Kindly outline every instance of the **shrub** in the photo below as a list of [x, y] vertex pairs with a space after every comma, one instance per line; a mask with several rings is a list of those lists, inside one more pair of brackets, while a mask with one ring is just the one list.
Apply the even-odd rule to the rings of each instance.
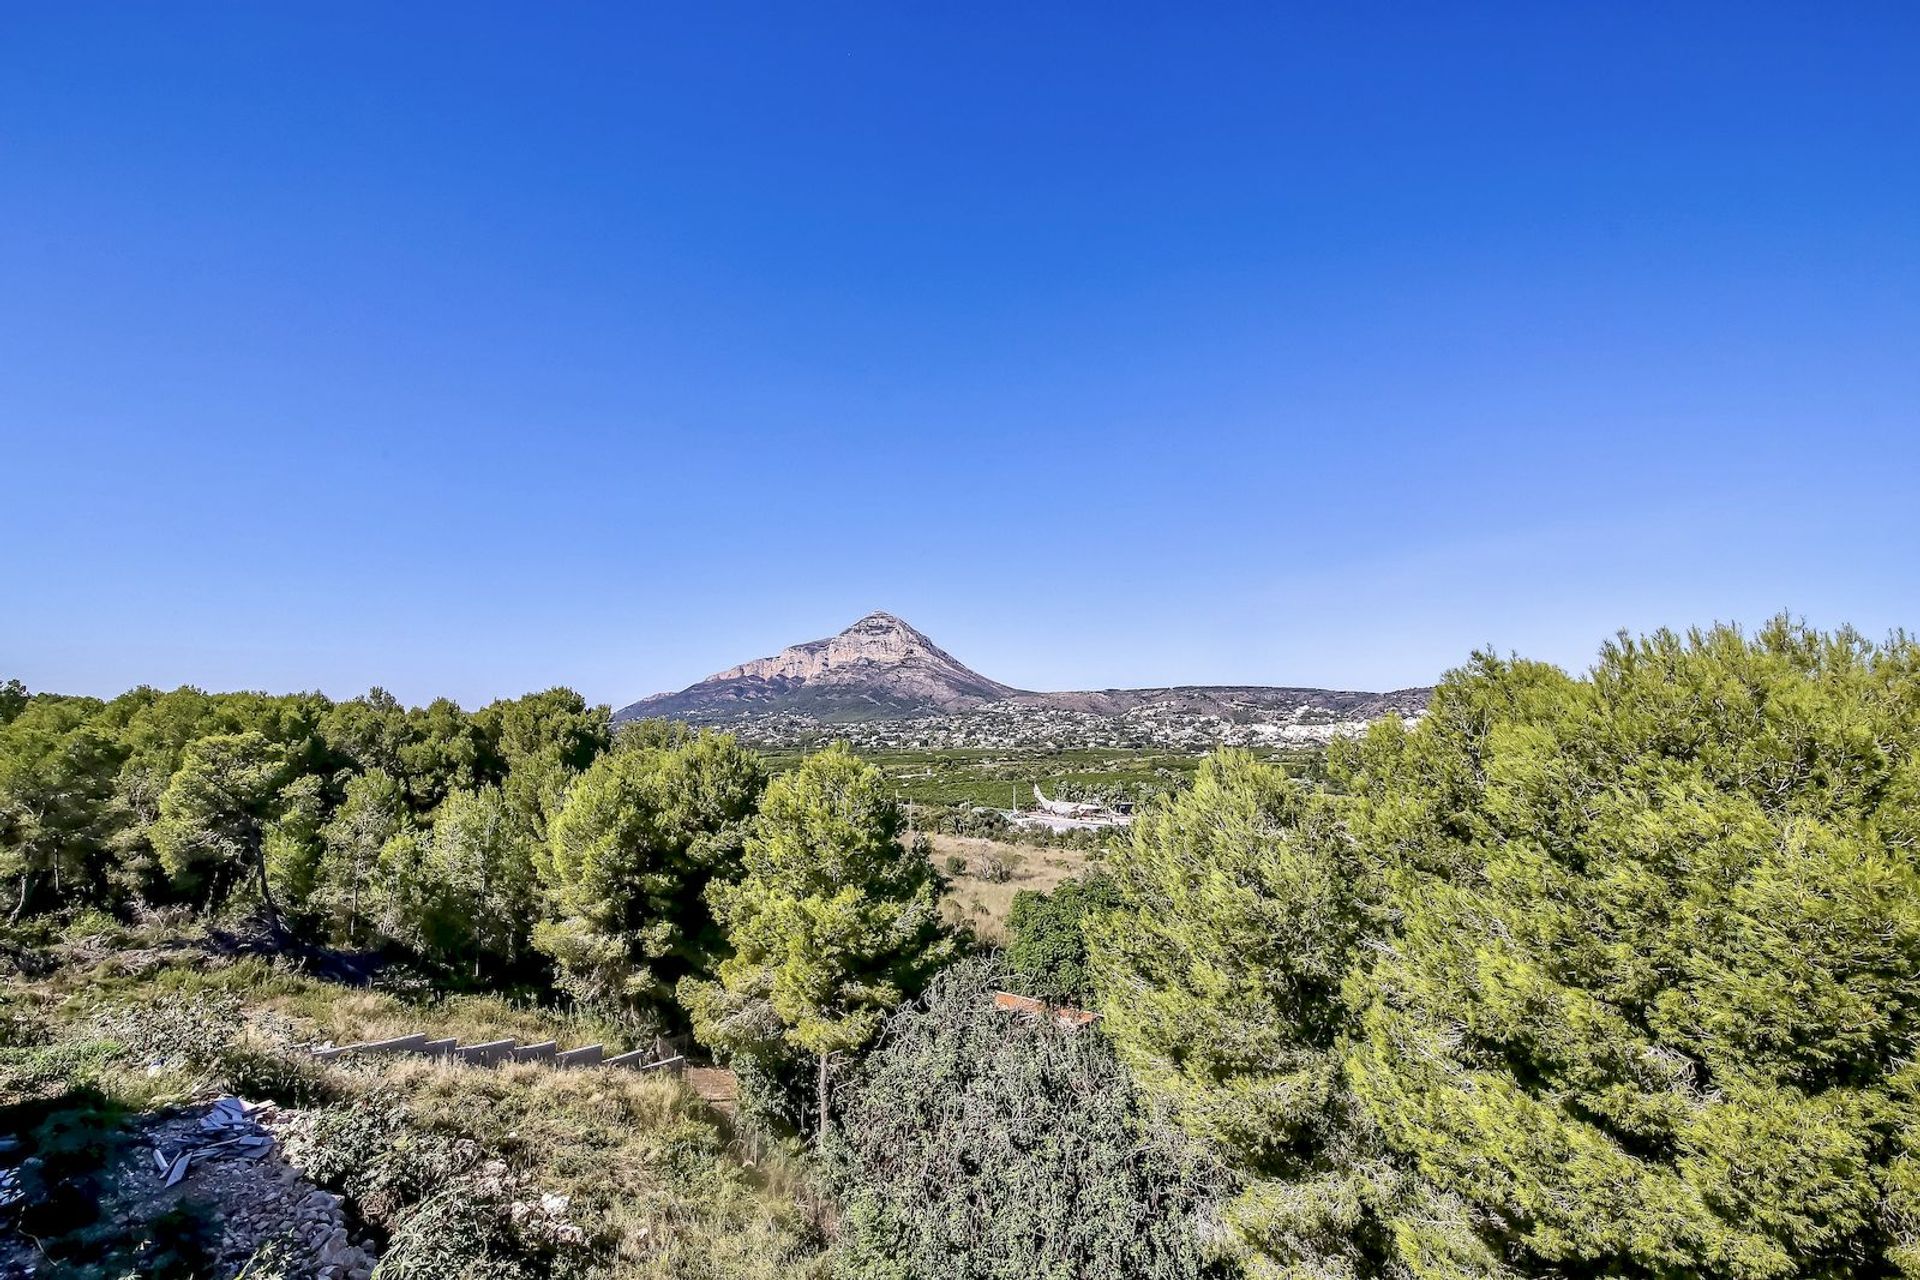
[[997, 849], [988, 848], [981, 851], [974, 860], [974, 872], [979, 879], [991, 883], [1006, 883], [1013, 878], [1016, 868], [1015, 860]]
[[236, 1044], [221, 1053], [215, 1064], [224, 1091], [232, 1095], [253, 1099], [269, 1099], [284, 1106], [305, 1108], [324, 1104], [338, 1097], [324, 1068], [307, 1053]]
[[1202, 1272], [1198, 1226], [1213, 1195], [1213, 1175], [1196, 1149], [1140, 1102], [1109, 1046], [1096, 1030], [1069, 1031], [1008, 1016], [994, 1009], [990, 992], [1002, 978], [990, 964], [969, 960], [941, 974], [923, 1001], [893, 1017], [880, 1046], [844, 1093], [844, 1112], [822, 1151], [829, 1178], [845, 1203], [835, 1270], [845, 1280], [925, 1276], [964, 1280], [1020, 1276], [1111, 1276], [1147, 1280], [1183, 1280]]
[[1114, 909], [1119, 899], [1111, 877], [1097, 869], [1080, 878], [1063, 882], [1050, 893], [1022, 890], [1014, 896], [1007, 924], [1011, 937], [1007, 952], [1008, 968], [1023, 981], [1024, 992], [1052, 999], [1086, 1000], [1092, 992], [1083, 924], [1089, 913]]
[[62, 931], [64, 937], [69, 941], [98, 938], [111, 943], [123, 942], [127, 935], [126, 927], [113, 915], [97, 908], [89, 908], [77, 912]]
[[236, 995], [204, 990], [188, 994], [163, 996], [148, 1002], [114, 1005], [95, 1015], [93, 1029], [95, 1036], [118, 1044], [135, 1061], [197, 1067], [213, 1063], [238, 1037], [242, 1026], [240, 998]]
[[552, 1262], [534, 1255], [512, 1217], [508, 1204], [464, 1178], [438, 1187], [401, 1216], [380, 1263], [380, 1275], [397, 1280], [439, 1280], [455, 1276], [477, 1280], [542, 1280], [555, 1274]]

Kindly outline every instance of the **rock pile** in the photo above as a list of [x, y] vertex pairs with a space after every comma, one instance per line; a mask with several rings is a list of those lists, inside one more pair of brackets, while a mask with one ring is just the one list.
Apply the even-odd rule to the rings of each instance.
[[316, 1188], [295, 1206], [296, 1217], [295, 1238], [306, 1247], [317, 1280], [368, 1280], [377, 1262], [372, 1240], [363, 1237], [356, 1240], [346, 1221], [340, 1197]]
[[379, 1258], [375, 1240], [351, 1222], [340, 1197], [314, 1186], [282, 1159], [275, 1131], [285, 1121], [274, 1107], [223, 1098], [202, 1111], [171, 1117], [148, 1130], [154, 1197], [191, 1197], [218, 1210], [220, 1275], [234, 1275], [255, 1257], [277, 1257], [287, 1275], [309, 1280], [369, 1280]]

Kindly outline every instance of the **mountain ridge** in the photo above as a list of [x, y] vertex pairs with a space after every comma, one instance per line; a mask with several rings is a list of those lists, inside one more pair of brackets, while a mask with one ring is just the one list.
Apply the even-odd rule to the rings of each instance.
[[1020, 690], [973, 671], [898, 616], [875, 610], [833, 636], [792, 645], [775, 654], [728, 667], [684, 689], [639, 699], [615, 712], [616, 724], [654, 716], [743, 729], [760, 722], [842, 725], [876, 722], [922, 722], [985, 716], [1041, 722], [1135, 721], [1151, 725], [1156, 741], [1171, 731], [1186, 739], [1209, 724], [1273, 729], [1271, 736], [1317, 742], [1389, 716], [1411, 718], [1423, 714], [1430, 689], [1412, 688], [1377, 693], [1292, 686], [1188, 685], [1054, 692]]

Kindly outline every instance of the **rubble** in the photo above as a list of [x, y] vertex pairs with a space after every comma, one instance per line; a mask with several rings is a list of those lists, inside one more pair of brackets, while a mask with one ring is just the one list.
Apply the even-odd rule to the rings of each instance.
[[256, 1256], [277, 1251], [287, 1264], [286, 1274], [308, 1280], [368, 1280], [378, 1263], [378, 1245], [371, 1235], [350, 1221], [342, 1198], [313, 1185], [282, 1158], [276, 1132], [287, 1120], [276, 1106], [227, 1097], [196, 1111], [173, 1115], [152, 1125], [145, 1134], [152, 1153], [142, 1165], [151, 1171], [151, 1197], [189, 1197], [215, 1208], [221, 1231], [217, 1250], [225, 1277], [236, 1275]]
[[170, 1187], [182, 1182], [195, 1162], [228, 1158], [259, 1159], [271, 1152], [275, 1141], [261, 1129], [259, 1117], [270, 1116], [274, 1110], [273, 1105], [248, 1103], [235, 1098], [223, 1098], [213, 1103], [206, 1114], [199, 1119], [197, 1130], [187, 1135], [178, 1150], [171, 1157], [157, 1144], [154, 1149], [155, 1163], [165, 1176], [165, 1185]]

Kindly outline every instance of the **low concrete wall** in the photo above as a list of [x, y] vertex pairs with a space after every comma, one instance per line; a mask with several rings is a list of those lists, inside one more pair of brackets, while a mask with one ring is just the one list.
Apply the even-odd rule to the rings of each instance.
[[663, 1044], [608, 1057], [602, 1045], [594, 1044], [561, 1051], [556, 1040], [521, 1046], [513, 1038], [460, 1046], [455, 1038], [429, 1039], [428, 1033], [416, 1033], [387, 1040], [313, 1049], [313, 1057], [326, 1062], [355, 1054], [406, 1054], [433, 1057], [475, 1066], [490, 1066], [509, 1061], [547, 1063], [560, 1068], [587, 1068], [603, 1066], [639, 1071], [659, 1070], [677, 1074], [686, 1069], [683, 1055], [662, 1056]]

